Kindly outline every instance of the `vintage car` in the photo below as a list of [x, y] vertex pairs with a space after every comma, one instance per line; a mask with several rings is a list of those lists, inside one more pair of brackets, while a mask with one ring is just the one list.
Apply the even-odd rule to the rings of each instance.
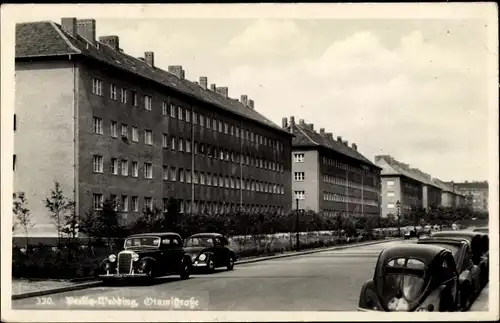
[[236, 259], [236, 255], [234, 251], [229, 248], [229, 243], [227, 239], [224, 235], [217, 233], [199, 233], [191, 236], [185, 240], [184, 248], [186, 253], [190, 255], [194, 268], [205, 269], [212, 273], [217, 267], [225, 267], [229, 270], [233, 270]]
[[472, 260], [475, 265], [479, 266], [481, 273], [481, 284], [484, 285], [488, 282], [489, 274], [489, 241], [488, 234], [478, 232], [468, 231], [445, 231], [441, 232], [433, 233], [432, 237], [438, 239], [444, 238], [448, 239], [451, 238], [466, 239], [470, 244], [472, 252]]
[[459, 279], [453, 255], [449, 249], [434, 245], [416, 244], [404, 244], [384, 249], [379, 255], [373, 277], [362, 286], [358, 304], [358, 311], [384, 311], [388, 312], [397, 311], [409, 312], [418, 311], [429, 312], [436, 311], [443, 312], [460, 310]]
[[430, 244], [449, 249], [452, 253], [454, 258], [457, 270], [459, 274], [460, 300], [461, 308], [468, 309], [477, 295], [478, 295], [481, 290], [480, 272], [480, 268], [472, 262], [472, 252], [468, 241], [460, 239], [443, 239], [445, 238], [437, 239], [428, 238], [426, 239], [421, 239], [416, 243], [421, 244]]
[[129, 278], [155, 278], [161, 276], [172, 274], [176, 274], [180, 275], [181, 279], [188, 279], [192, 268], [191, 257], [184, 251], [181, 235], [169, 232], [167, 233], [149, 233], [132, 235], [126, 238], [124, 242], [124, 249], [116, 254], [112, 254], [101, 262], [99, 278], [104, 281]]

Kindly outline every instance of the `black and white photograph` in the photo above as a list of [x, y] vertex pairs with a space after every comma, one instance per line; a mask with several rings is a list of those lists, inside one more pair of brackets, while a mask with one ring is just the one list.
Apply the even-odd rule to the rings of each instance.
[[1, 236], [2, 322], [210, 321], [499, 320], [498, 105], [498, 7], [493, 3], [478, 3], [292, 4], [87, 4], [6, 4], [1, 7], [1, 106], [2, 198]]

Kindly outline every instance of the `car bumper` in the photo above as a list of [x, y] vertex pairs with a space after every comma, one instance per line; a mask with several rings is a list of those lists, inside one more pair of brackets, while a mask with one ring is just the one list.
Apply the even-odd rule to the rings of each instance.
[[378, 312], [380, 311], [369, 309], [358, 307], [357, 308], [358, 311], [367, 312]]
[[99, 275], [99, 278], [102, 280], [120, 280], [138, 278], [146, 278], [150, 276], [147, 274], [137, 273], [133, 273], [135, 274], [105, 274]]
[[194, 262], [192, 266], [198, 268], [204, 268], [208, 266], [208, 263], [206, 262]]

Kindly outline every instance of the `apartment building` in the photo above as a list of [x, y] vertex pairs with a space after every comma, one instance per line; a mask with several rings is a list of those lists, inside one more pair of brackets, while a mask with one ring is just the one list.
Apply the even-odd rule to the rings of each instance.
[[382, 196], [381, 200], [382, 204], [381, 210], [383, 216], [387, 216], [390, 214], [396, 216], [399, 214], [403, 216], [410, 213], [412, 209], [421, 207], [426, 208], [435, 205], [442, 205], [442, 189], [433, 181], [431, 176], [418, 169], [410, 167], [410, 165], [398, 161], [389, 155], [380, 155], [375, 157], [375, 164], [382, 168], [381, 175], [381, 188]]
[[322, 128], [316, 133], [313, 124], [308, 124], [301, 118], [297, 124], [294, 116], [282, 119], [282, 127], [294, 135], [292, 142], [292, 187], [294, 202], [298, 202], [298, 208], [320, 212], [328, 216], [344, 215], [349, 216], [379, 216], [380, 212], [379, 198], [380, 194], [380, 168], [372, 163], [359, 152], [355, 142], [351, 146], [339, 136], [335, 141], [332, 133], [326, 131]]
[[14, 126], [14, 190], [25, 192], [37, 225], [31, 232], [47, 235], [54, 232], [43, 201], [58, 180], [66, 195], [75, 200], [78, 214], [100, 208], [105, 198], [115, 199], [125, 220], [131, 221], [145, 208], [156, 206], [165, 208], [168, 197], [180, 200], [182, 212], [231, 212], [239, 209], [249, 211], [267, 211], [272, 209], [287, 213], [291, 208], [291, 154], [292, 134], [269, 120], [255, 109], [255, 102], [242, 94], [239, 100], [228, 97], [228, 87], [209, 85], [207, 77], [200, 77], [197, 82], [186, 80], [183, 66], [173, 65], [166, 71], [155, 65], [154, 52], [146, 52], [139, 58], [128, 55], [120, 48], [118, 35], [96, 37], [96, 21], [92, 19], [61, 18], [60, 24], [52, 21], [23, 23], [16, 26], [16, 82]]
[[473, 210], [480, 212], [488, 212], [489, 186], [487, 181], [467, 181], [458, 183], [452, 182], [448, 183], [453, 186], [454, 190], [459, 193], [465, 197], [465, 204]]
[[455, 189], [453, 185], [447, 182], [444, 182], [438, 179], [433, 179], [434, 183], [442, 189], [442, 206], [446, 207], [455, 208], [460, 208], [465, 206], [465, 196], [461, 194]]

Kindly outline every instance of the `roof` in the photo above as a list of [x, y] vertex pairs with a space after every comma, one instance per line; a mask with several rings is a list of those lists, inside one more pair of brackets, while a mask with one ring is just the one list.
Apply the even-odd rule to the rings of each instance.
[[114, 49], [97, 41], [99, 48], [90, 44], [78, 34], [75, 38], [62, 29], [60, 25], [51, 21], [42, 21], [16, 24], [16, 59], [26, 59], [40, 57], [52, 57], [66, 55], [83, 56], [133, 74], [144, 79], [150, 80], [177, 92], [218, 107], [241, 117], [252, 120], [264, 126], [280, 132], [290, 134], [255, 110], [245, 106], [237, 100], [232, 98], [227, 98], [211, 90], [206, 90], [199, 85], [186, 79], [181, 79], [174, 75], [157, 67], [153, 67], [141, 60]]
[[451, 245], [460, 246], [466, 243], [464, 240], [460, 239], [455, 239], [451, 238], [451, 239], [442, 238], [438, 239], [429, 238], [425, 238], [423, 239], [419, 239], [417, 242], [417, 244], [444, 244]]
[[375, 156], [375, 164], [382, 168], [381, 176], [404, 176], [430, 186], [432, 186], [441, 189], [433, 180], [430, 175], [426, 174], [418, 169], [412, 168], [407, 164], [402, 163], [387, 155], [381, 156]]
[[489, 187], [487, 180], [482, 182], [469, 182], [453, 183], [454, 187], [455, 187], [458, 189], [488, 189]]
[[398, 257], [405, 258], [413, 258], [425, 261], [425, 262], [430, 263], [435, 257], [437, 255], [446, 249], [435, 245], [417, 244], [402, 244], [396, 246], [390, 247], [382, 251], [380, 257], [381, 261], [385, 262]]
[[296, 136], [292, 140], [292, 148], [305, 147], [322, 147], [326, 149], [343, 155], [373, 167], [380, 169], [382, 169], [373, 163], [359, 152], [343, 143], [334, 140], [327, 137], [323, 134], [318, 133], [312, 129], [308, 125], [297, 123], [288, 125], [286, 128], [289, 133], [292, 128], [291, 133]]
[[171, 236], [173, 235], [177, 236], [181, 237], [180, 236], [178, 233], [172, 232], [159, 232], [157, 233], [144, 233], [134, 234], [127, 237], [127, 238], [142, 237], [142, 236], [155, 237]]

